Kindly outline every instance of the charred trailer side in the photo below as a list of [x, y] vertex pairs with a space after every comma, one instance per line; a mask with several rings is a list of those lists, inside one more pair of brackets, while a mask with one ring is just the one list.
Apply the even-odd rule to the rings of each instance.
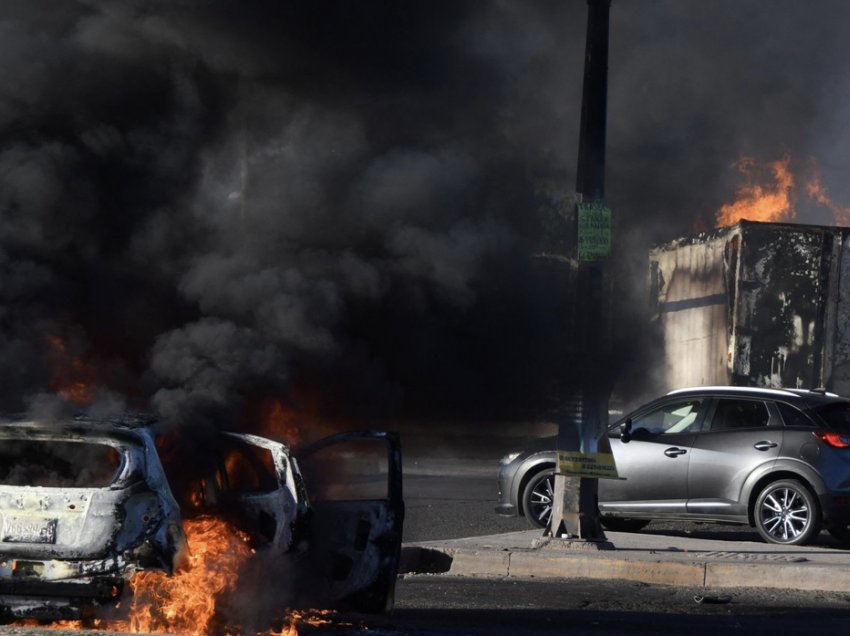
[[850, 394], [850, 228], [798, 225], [741, 221], [735, 225], [678, 239], [650, 250], [650, 298], [663, 341], [663, 383], [667, 388], [721, 384], [748, 386], [807, 388], [823, 387], [841, 394]]

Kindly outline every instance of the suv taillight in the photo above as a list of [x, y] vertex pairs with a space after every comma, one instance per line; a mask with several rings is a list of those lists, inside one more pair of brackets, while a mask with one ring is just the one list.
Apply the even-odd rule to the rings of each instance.
[[850, 448], [850, 434], [826, 431], [818, 431], [813, 434], [819, 439], [828, 445], [837, 448]]

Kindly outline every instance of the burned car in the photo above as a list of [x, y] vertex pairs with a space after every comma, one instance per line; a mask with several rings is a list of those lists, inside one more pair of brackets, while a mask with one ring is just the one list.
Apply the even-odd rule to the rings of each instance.
[[[236, 523], [250, 538], [260, 564], [292, 568], [291, 576], [301, 577], [303, 598], [330, 607], [354, 607], [361, 611], [380, 611], [391, 607], [400, 551], [403, 514], [399, 441], [394, 433], [345, 433], [322, 440], [302, 452], [306, 459], [353, 440], [382, 444], [386, 479], [383, 492], [373, 498], [309, 500], [299, 465], [285, 444], [250, 434], [218, 433], [208, 461], [213, 470], [192, 481], [191, 493], [175, 491], [156, 448], [149, 421], [131, 418], [107, 422], [80, 417], [61, 423], [22, 421], [0, 424], [0, 619], [32, 618], [49, 620], [90, 616], [98, 609], [116, 606], [136, 572], [150, 570], [171, 573], [182, 564], [188, 547], [182, 516], [213, 513]], [[191, 504], [180, 514], [185, 494], [192, 496]]]
[[172, 572], [186, 547], [178, 506], [171, 492], [148, 429], [79, 419], [61, 424], [26, 421], [0, 425], [0, 524], [0, 611], [4, 618], [72, 618], [85, 613], [85, 608], [118, 600], [127, 577], [138, 569], [154, 569]]
[[188, 495], [199, 509], [219, 512], [246, 532], [261, 558], [255, 565], [253, 579], [274, 586], [285, 570], [287, 581], [298, 581], [296, 586], [286, 586], [286, 604], [295, 606], [328, 607], [366, 612], [388, 611], [392, 606], [401, 545], [404, 512], [400, 442], [396, 433], [367, 431], [336, 434], [299, 449], [297, 461], [287, 445], [255, 435], [226, 432], [217, 436], [212, 454], [216, 461], [211, 473], [195, 485], [201, 487]]

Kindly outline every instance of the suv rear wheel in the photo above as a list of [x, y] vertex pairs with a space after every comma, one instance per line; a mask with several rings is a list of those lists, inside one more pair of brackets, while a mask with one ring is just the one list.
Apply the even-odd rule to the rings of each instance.
[[770, 543], [790, 545], [800, 545], [807, 542], [816, 535], [820, 527], [820, 511], [816, 500], [807, 487], [797, 480], [784, 479], [768, 483], [758, 495], [753, 512], [756, 528], [764, 540]]

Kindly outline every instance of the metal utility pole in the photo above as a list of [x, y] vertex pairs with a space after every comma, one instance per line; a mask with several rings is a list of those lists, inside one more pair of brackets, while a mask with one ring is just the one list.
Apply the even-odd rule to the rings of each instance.
[[588, 0], [588, 17], [583, 88], [576, 190], [588, 200], [603, 202], [604, 195], [606, 135], [609, 20], [611, 0]]
[[574, 280], [576, 288], [575, 353], [571, 363], [579, 366], [572, 395], [565, 396], [567, 415], [560, 418], [557, 445], [559, 460], [556, 471], [553, 510], [548, 533], [551, 537], [603, 542], [607, 539], [599, 521], [597, 506], [598, 477], [617, 477], [606, 436], [599, 439], [606, 428], [610, 387], [608, 362], [610, 348], [608, 298], [605, 288], [605, 262], [610, 251], [611, 237], [611, 212], [604, 204], [604, 190], [609, 18], [611, 0], [589, 0], [577, 178], [576, 243], [577, 255]]

